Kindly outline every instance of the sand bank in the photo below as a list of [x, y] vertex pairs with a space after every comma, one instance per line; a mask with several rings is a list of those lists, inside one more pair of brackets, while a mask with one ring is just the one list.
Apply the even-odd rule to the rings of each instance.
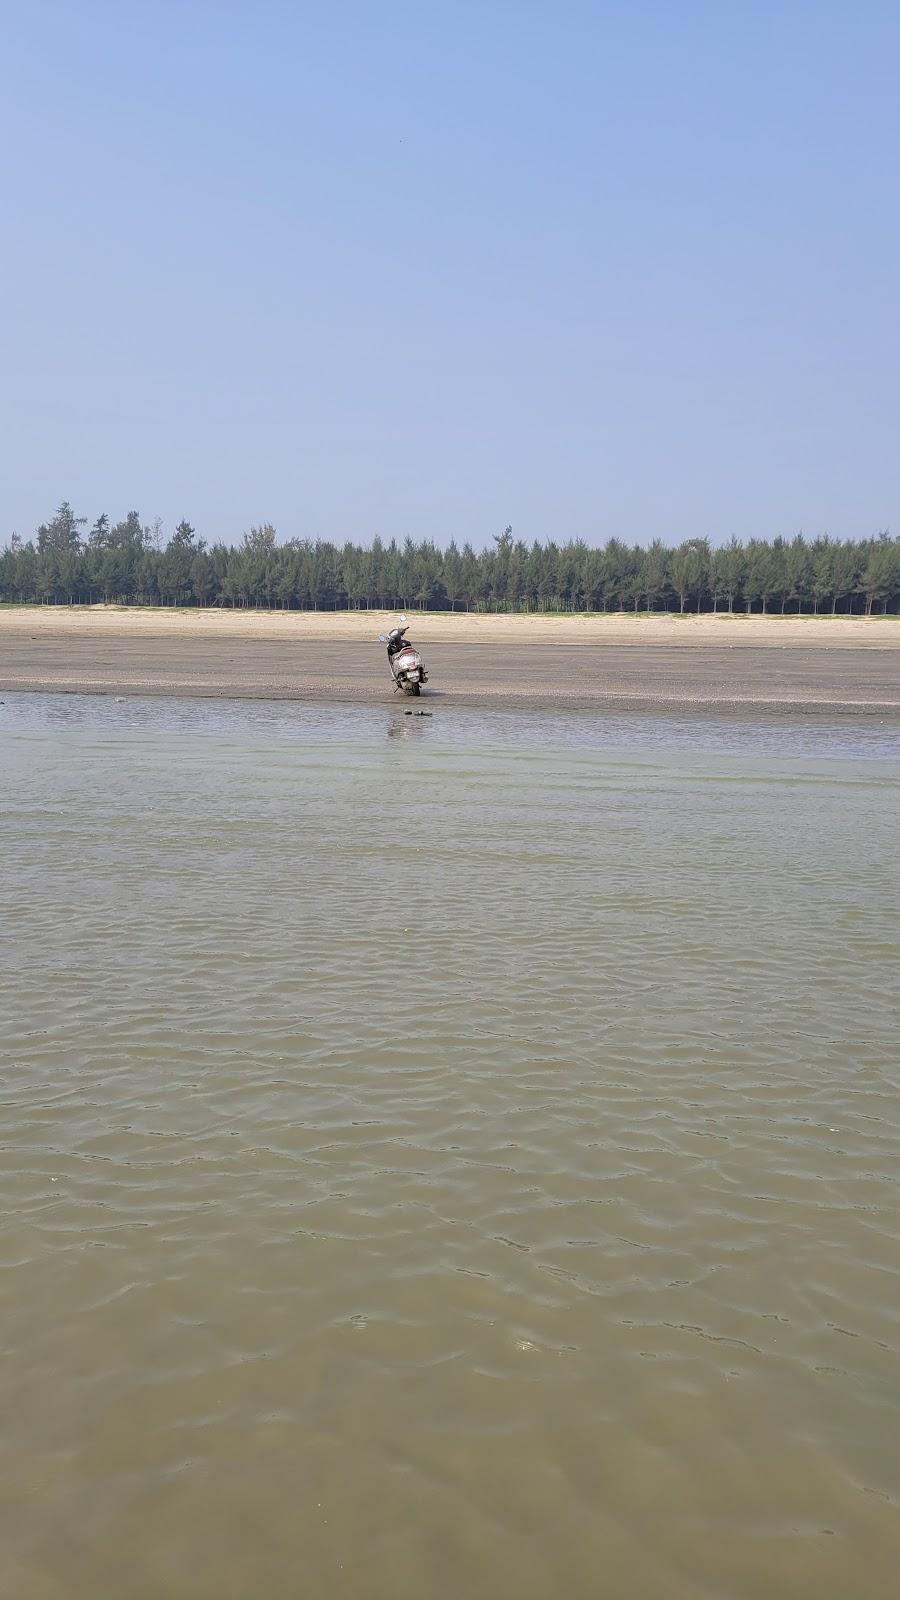
[[[747, 617], [515, 616], [410, 613], [410, 633], [426, 652], [434, 703], [499, 702], [510, 705], [739, 707], [900, 714], [900, 619]], [[347, 700], [392, 698], [385, 657], [375, 638], [396, 616], [382, 612], [318, 613], [159, 609], [34, 607], [0, 609], [0, 692], [21, 690]]]
[[[452, 642], [600, 644], [695, 646], [699, 644], [816, 645], [900, 649], [900, 618], [760, 616], [728, 613], [677, 616], [618, 613], [582, 615], [431, 613], [408, 612], [411, 631], [424, 642]], [[211, 608], [185, 609], [96, 605], [89, 607], [40, 606], [0, 608], [0, 639], [31, 634], [90, 637], [317, 640], [326, 641], [371, 640], [397, 621], [397, 613], [379, 611], [299, 612]]]

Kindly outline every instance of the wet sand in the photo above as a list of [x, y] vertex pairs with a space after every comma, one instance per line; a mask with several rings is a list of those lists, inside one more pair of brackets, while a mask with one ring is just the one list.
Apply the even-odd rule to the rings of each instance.
[[[900, 718], [900, 621], [893, 619], [479, 617], [411, 614], [410, 633], [425, 651], [431, 681], [425, 693], [435, 704], [498, 703], [513, 706], [632, 709], [641, 707], [747, 708], [783, 711], [863, 713]], [[384, 654], [375, 637], [388, 620], [383, 613], [248, 613], [22, 607], [0, 612], [0, 692], [24, 691], [346, 701], [392, 699]]]

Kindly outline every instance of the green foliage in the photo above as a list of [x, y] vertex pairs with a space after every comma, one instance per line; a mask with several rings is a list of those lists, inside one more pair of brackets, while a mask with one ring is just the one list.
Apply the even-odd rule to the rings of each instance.
[[710, 550], [706, 540], [692, 539], [681, 544], [671, 558], [671, 569], [672, 581], [679, 600], [679, 609], [683, 613], [687, 601], [695, 602], [699, 611], [703, 596], [709, 592], [710, 562]]
[[612, 537], [601, 549], [580, 541], [522, 543], [508, 525], [481, 553], [452, 541], [444, 551], [429, 540], [384, 543], [377, 536], [370, 545], [292, 539], [280, 544], [270, 522], [252, 526], [237, 546], [206, 543], [184, 519], [163, 546], [159, 524], [144, 526], [134, 510], [114, 526], [103, 512], [89, 529], [67, 502], [27, 541], [14, 534], [0, 556], [0, 603], [117, 603], [337, 609], [414, 607], [429, 610], [570, 611], [669, 610], [865, 614], [900, 613], [900, 541], [885, 532], [870, 540], [838, 542], [827, 537], [737, 541], [713, 550], [706, 539], [689, 539], [672, 550], [657, 538], [645, 550]]

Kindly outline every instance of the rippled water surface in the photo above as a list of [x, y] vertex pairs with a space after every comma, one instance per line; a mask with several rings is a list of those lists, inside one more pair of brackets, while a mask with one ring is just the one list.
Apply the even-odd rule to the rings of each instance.
[[581, 1600], [893, 1596], [900, 1562], [900, 1276], [898, 1036], [898, 752], [896, 731], [872, 722], [838, 724], [496, 714], [175, 702], [21, 697], [2, 705], [2, 1019], [0, 1589], [6, 1600], [242, 1600], [291, 1595], [368, 1600]]

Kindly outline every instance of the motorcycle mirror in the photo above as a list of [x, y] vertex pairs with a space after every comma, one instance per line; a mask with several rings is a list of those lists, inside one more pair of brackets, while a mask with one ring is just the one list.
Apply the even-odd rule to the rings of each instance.
[[378, 642], [387, 643], [387, 636], [381, 633], [378, 637]]
[[399, 619], [401, 623], [406, 623], [407, 619], [406, 614], [401, 614]]

